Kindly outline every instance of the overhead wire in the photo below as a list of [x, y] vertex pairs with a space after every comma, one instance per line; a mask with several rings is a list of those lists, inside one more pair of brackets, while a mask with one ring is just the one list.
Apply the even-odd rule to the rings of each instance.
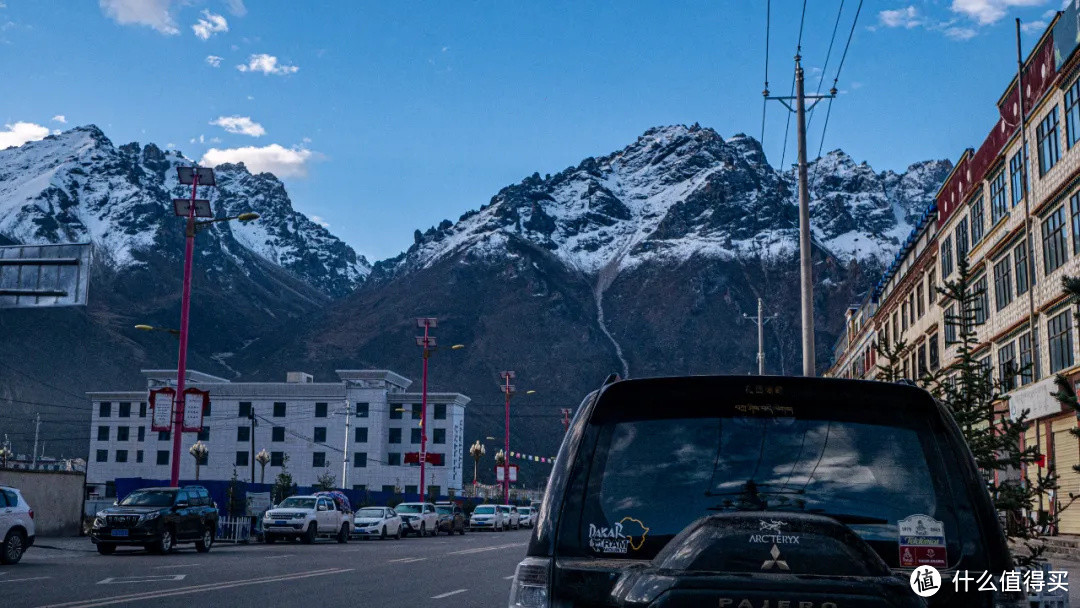
[[[836, 88], [840, 74], [850, 47], [851, 42], [861, 11], [863, 0], [860, 0], [848, 36], [834, 80], [832, 89]], [[820, 157], [823, 147], [831, 110], [833, 98], [830, 98], [826, 113], [825, 122], [822, 129], [822, 134], [819, 143], [818, 157]]]
[[769, 45], [771, 25], [771, 0], [767, 0], [766, 22], [765, 45], [764, 82], [761, 134], [759, 142], [764, 148], [764, 140], [766, 120], [767, 99], [769, 86], [768, 76], [769, 58]]
[[[786, 152], [790, 129], [791, 116], [792, 112], [789, 111], [787, 116], [780, 168], [782, 172], [786, 160]], [[797, 50], [796, 55], [801, 55], [801, 45], [804, 29], [807, 0], [804, 0], [801, 13]], [[795, 75], [793, 73], [789, 96], [793, 98], [795, 91]]]
[[[841, 18], [845, 0], [841, 0], [837, 13], [837, 15], [827, 51], [825, 60], [822, 66], [818, 84], [815, 92], [815, 96], [820, 95], [821, 89], [831, 56], [832, 49], [833, 49], [839, 24]], [[810, 110], [806, 127], [809, 131], [814, 115], [814, 110], [817, 108], [816, 103]]]

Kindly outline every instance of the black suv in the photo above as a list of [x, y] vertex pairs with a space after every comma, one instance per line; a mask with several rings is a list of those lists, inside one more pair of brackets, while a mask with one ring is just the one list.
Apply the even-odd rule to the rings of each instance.
[[177, 543], [194, 542], [197, 550], [204, 553], [209, 551], [216, 535], [219, 513], [204, 486], [187, 486], [182, 488], [146, 488], [134, 491], [114, 506], [96, 514], [90, 536], [100, 554], [111, 555], [119, 545], [138, 545], [156, 553], [168, 553]]
[[[954, 592], [953, 575], [958, 571], [996, 576], [1012, 568], [1012, 560], [982, 478], [954, 420], [927, 392], [910, 385], [814, 378], [703, 376], [610, 381], [582, 402], [559, 451], [525, 560], [518, 565], [509, 605], [534, 607], [589, 606], [839, 607], [866, 606], [992, 607], [1025, 605], [1022, 597], [987, 591]], [[913, 590], [928, 565], [940, 570], [939, 590], [925, 600]]]
[[466, 531], [466, 521], [464, 513], [460, 506], [452, 503], [436, 503], [435, 507], [437, 516], [437, 530], [452, 535], [456, 532], [463, 536]]

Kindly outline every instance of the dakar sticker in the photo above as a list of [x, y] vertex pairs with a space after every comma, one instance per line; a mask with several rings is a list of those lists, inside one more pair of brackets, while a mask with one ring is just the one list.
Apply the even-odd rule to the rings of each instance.
[[610, 527], [589, 524], [589, 545], [591, 550], [598, 553], [611, 554], [626, 554], [631, 550], [637, 551], [642, 547], [649, 529], [639, 520], [629, 517], [625, 517]]
[[937, 567], [947, 567], [946, 541], [943, 522], [926, 515], [919, 514], [910, 516], [898, 522], [899, 550], [901, 567], [915, 567], [925, 565]]

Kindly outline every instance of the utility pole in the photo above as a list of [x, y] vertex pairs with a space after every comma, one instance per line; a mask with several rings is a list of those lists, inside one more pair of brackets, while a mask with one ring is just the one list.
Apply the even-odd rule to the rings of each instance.
[[510, 380], [515, 377], [515, 371], [505, 371], [500, 373], [501, 377], [504, 379], [505, 407], [505, 418], [504, 469], [503, 492], [503, 503], [509, 505], [509, 499], [510, 456], [509, 443], [509, 417], [510, 399], [511, 395], [514, 391], [514, 386], [510, 384]]
[[32, 459], [32, 465], [31, 470], [37, 470], [38, 453], [37, 451], [38, 445], [40, 425], [41, 423], [40, 417], [40, 413], [36, 414], [35, 428], [34, 441]]
[[345, 401], [345, 424], [343, 458], [342, 483], [341, 488], [346, 490], [347, 486], [348, 456], [348, 449], [350, 436], [350, 416], [351, 412], [350, 407], [350, 403], [347, 398]]
[[[763, 332], [764, 324], [771, 320], [775, 319], [778, 315], [773, 315], [767, 318], [763, 318], [763, 299], [757, 298], [757, 311], [756, 322], [758, 333], [758, 352], [757, 356], [758, 366], [758, 375], [765, 375], [764, 368], [765, 355], [764, 354], [764, 336]], [[743, 317], [747, 319], [751, 319], [755, 318], [744, 313]]]
[[425, 502], [426, 493], [426, 459], [427, 427], [426, 423], [427, 403], [427, 390], [428, 360], [432, 351], [436, 346], [436, 341], [434, 337], [429, 335], [429, 330], [437, 327], [437, 319], [432, 317], [417, 318], [417, 326], [424, 328], [424, 335], [416, 338], [416, 344], [423, 349], [422, 398], [421, 413], [421, 446], [419, 455], [420, 465], [420, 477], [419, 498], [420, 502]]
[[[806, 98], [814, 100], [811, 109], [819, 100], [835, 98], [837, 92], [835, 85], [827, 95], [806, 95], [804, 89], [804, 74], [801, 65], [801, 54], [795, 54], [795, 67], [796, 95], [792, 97], [786, 96], [770, 96], [767, 88], [764, 92], [765, 100], [778, 100], [790, 111], [795, 112], [797, 116], [798, 150], [800, 261], [801, 313], [802, 333], [803, 373], [806, 377], [816, 375], [815, 360], [811, 242], [806, 151]], [[796, 103], [794, 109], [788, 102], [792, 100]]]

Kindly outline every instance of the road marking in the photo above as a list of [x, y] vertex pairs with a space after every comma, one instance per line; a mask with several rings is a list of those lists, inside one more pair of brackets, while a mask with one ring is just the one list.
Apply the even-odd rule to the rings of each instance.
[[190, 563], [186, 564], [176, 564], [172, 565], [156, 566], [152, 569], [166, 569], [188, 567], [196, 567], [201, 566], [204, 564], [196, 563]]
[[418, 558], [414, 557], [412, 558], [401, 558], [390, 560], [388, 560], [388, 563], [411, 563], [426, 560], [428, 558]]
[[183, 580], [188, 575], [184, 574], [172, 574], [170, 575], [155, 575], [141, 576], [119, 577], [110, 577], [97, 582], [97, 584], [130, 584], [154, 582], [166, 582]]
[[515, 543], [511, 544], [501, 545], [495, 546], [471, 548], [449, 553], [448, 555], [462, 555], [503, 549], [521, 547], [522, 543]]
[[515, 578], [515, 575], [511, 575], [503, 578], [505, 579], [503, 580], [511, 580]]
[[441, 599], [462, 593], [466, 592], [468, 589], [461, 589], [430, 597], [432, 599]]
[[1, 583], [9, 583], [30, 581], [47, 579], [52, 577], [46, 576], [42, 576], [40, 577], [36, 577], [16, 579], [7, 579], [0, 582]]
[[42, 606], [38, 608], [93, 608], [117, 604], [169, 597], [230, 588], [282, 581], [288, 581], [320, 576], [346, 573], [356, 569], [350, 568], [330, 568], [320, 570], [262, 577], [252, 579], [227, 581], [156, 591], [74, 601], [65, 603]]
[[286, 555], [266, 556], [265, 559], [277, 559], [290, 557], [293, 555], [291, 554], [284, 554]]

